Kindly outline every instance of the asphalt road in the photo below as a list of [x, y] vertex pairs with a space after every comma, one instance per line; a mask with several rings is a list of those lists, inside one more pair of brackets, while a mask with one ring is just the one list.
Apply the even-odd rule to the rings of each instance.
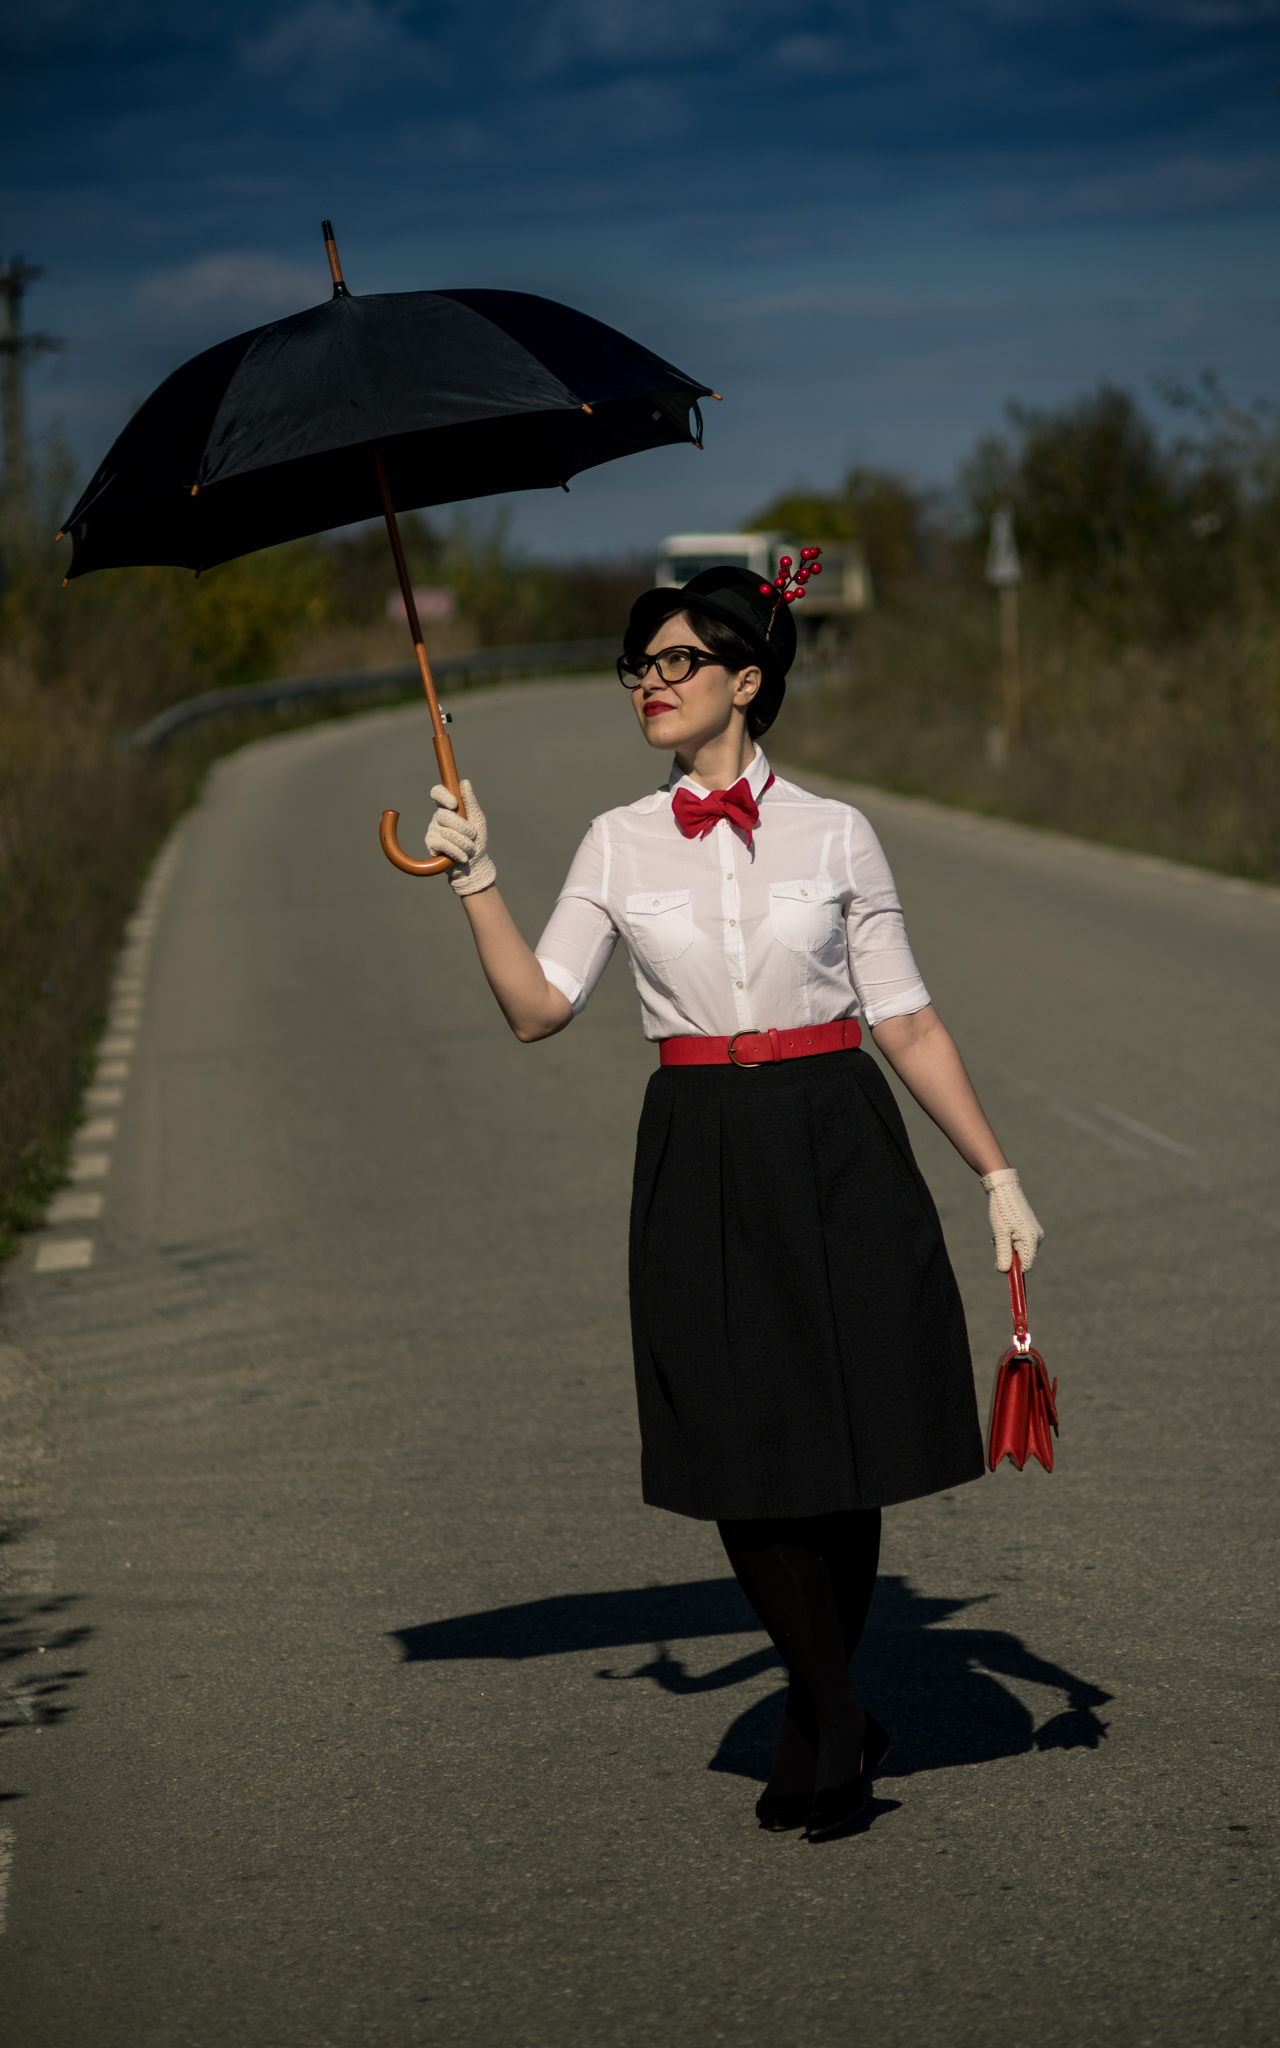
[[[1049, 1233], [1031, 1284], [1033, 1334], [1061, 1381], [1060, 1463], [893, 1510], [858, 1685], [895, 1737], [867, 1833], [820, 1848], [758, 1832], [751, 1815], [780, 1702], [780, 1670], [728, 1578], [713, 1530], [642, 1506], [626, 1327], [624, 1233], [633, 1128], [650, 1063], [622, 960], [568, 1034], [527, 1049], [506, 1034], [447, 886], [396, 875], [377, 850], [378, 811], [399, 803], [406, 846], [426, 823], [429, 752], [423, 713], [395, 709], [254, 746], [223, 764], [153, 880], [122, 963], [118, 1009], [72, 1201], [8, 1277], [0, 1336], [6, 1509], [0, 1831], [0, 2002], [13, 2048], [342, 2048], [361, 2043], [643, 2048], [662, 2040], [762, 2048], [1084, 2048], [1280, 2041], [1276, 1908], [1277, 1018], [1280, 895], [866, 794], [899, 879], [921, 967]], [[488, 808], [504, 891], [534, 937], [587, 818], [657, 782], [617, 688], [581, 683], [511, 688], [457, 701], [455, 743]], [[972, 1177], [912, 1112], [967, 1301], [983, 1405], [1009, 1322]]]

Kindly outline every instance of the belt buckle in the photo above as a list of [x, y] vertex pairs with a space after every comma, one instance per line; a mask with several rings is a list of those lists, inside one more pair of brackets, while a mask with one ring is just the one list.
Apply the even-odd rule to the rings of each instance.
[[741, 1070], [751, 1070], [773, 1062], [762, 1061], [748, 1062], [739, 1060], [734, 1051], [737, 1038], [743, 1035], [764, 1035], [755, 1032], [749, 1033], [738, 1031], [733, 1034], [728, 1041], [727, 1048], [727, 1055], [730, 1062]]

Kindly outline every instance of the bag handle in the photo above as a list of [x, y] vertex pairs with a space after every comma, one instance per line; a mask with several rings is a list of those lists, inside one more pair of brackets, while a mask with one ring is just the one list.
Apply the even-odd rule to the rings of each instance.
[[1024, 1277], [1019, 1252], [1014, 1248], [1008, 1278], [1016, 1348], [1024, 1353], [1030, 1349], [1030, 1341]]

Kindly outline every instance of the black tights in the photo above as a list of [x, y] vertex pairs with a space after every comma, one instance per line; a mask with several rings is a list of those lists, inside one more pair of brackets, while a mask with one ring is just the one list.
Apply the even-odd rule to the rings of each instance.
[[880, 1510], [837, 1512], [810, 1518], [721, 1521], [717, 1525], [735, 1576], [787, 1667], [790, 1681], [770, 1791], [790, 1792], [844, 1782], [858, 1774], [866, 1721], [849, 1685], [848, 1663], [860, 1637], [876, 1582], [881, 1530]]

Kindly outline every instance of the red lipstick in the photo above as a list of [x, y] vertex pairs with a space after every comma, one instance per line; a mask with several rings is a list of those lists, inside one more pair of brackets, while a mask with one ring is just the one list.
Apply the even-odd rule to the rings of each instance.
[[679, 708], [672, 704], [650, 700], [644, 704], [644, 716], [647, 718], [659, 715], [665, 712]]

